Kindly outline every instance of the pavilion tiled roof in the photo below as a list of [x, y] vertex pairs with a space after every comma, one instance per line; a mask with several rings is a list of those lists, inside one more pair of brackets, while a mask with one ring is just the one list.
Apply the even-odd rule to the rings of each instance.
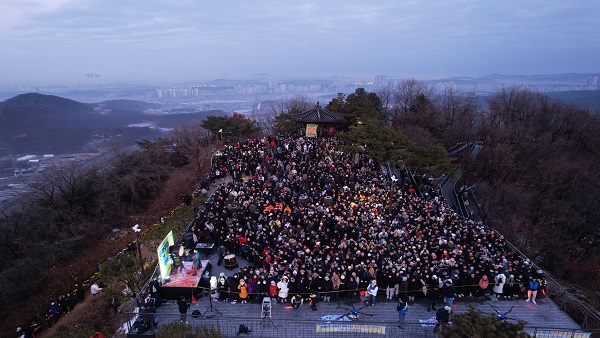
[[297, 114], [291, 116], [292, 120], [299, 122], [308, 123], [330, 123], [337, 122], [343, 120], [342, 116], [324, 109], [318, 104], [313, 109]]

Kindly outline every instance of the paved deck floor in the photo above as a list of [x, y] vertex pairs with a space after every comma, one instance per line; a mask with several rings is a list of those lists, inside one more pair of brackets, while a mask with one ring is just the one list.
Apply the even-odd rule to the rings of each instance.
[[[271, 320], [261, 318], [261, 304], [232, 304], [228, 302], [216, 301], [212, 303], [213, 309], [207, 297], [203, 297], [188, 310], [188, 322], [196, 326], [210, 324], [219, 325], [225, 336], [235, 336], [241, 322], [254, 330], [251, 336], [270, 337], [287, 337], [330, 336], [316, 333], [316, 324], [328, 324], [320, 317], [328, 315], [343, 315], [349, 312], [351, 305], [349, 301], [332, 301], [328, 303], [318, 303], [318, 311], [311, 311], [306, 302], [301, 308], [299, 317], [295, 317], [289, 303], [272, 303]], [[528, 327], [576, 330], [580, 327], [564, 313], [548, 298], [542, 297], [537, 300], [537, 305], [527, 302], [523, 299], [494, 301], [471, 298], [456, 298], [453, 307], [453, 313], [457, 314], [467, 311], [470, 305], [484, 313], [495, 314], [492, 304], [502, 313], [513, 307], [509, 317], [526, 321]], [[357, 320], [350, 322], [328, 322], [335, 324], [352, 324], [386, 326], [386, 336], [435, 336], [431, 327], [425, 327], [418, 322], [435, 316], [435, 312], [427, 312], [428, 301], [424, 300], [409, 303], [409, 312], [406, 318], [406, 327], [401, 331], [397, 326], [396, 300], [386, 300], [384, 296], [379, 296], [376, 305], [362, 308], [362, 313]], [[169, 301], [157, 309], [158, 325], [179, 319], [176, 301]], [[229, 276], [238, 269], [230, 270], [223, 266], [217, 266], [217, 256], [214, 252], [208, 259], [214, 264], [210, 275], [218, 275], [222, 272]], [[201, 311], [201, 318], [192, 318], [190, 314], [195, 310]], [[237, 256], [237, 261], [240, 267], [245, 267], [248, 263]], [[355, 303], [355, 308], [361, 308], [365, 304]], [[354, 336], [350, 333], [343, 337]]]

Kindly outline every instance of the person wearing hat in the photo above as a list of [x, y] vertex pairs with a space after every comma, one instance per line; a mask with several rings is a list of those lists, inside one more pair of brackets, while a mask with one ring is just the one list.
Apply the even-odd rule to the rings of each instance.
[[312, 311], [317, 311], [317, 308], [316, 304], [318, 299], [316, 294], [311, 292], [310, 296], [309, 297], [309, 307], [310, 307]]
[[278, 291], [278, 299], [281, 303], [285, 303], [287, 300], [288, 295], [289, 291], [288, 284], [288, 278], [284, 276], [277, 284]]
[[228, 295], [229, 285], [227, 281], [227, 279], [224, 273], [222, 272], [221, 272], [218, 279], [217, 283], [217, 287], [219, 294], [219, 299], [223, 301], [227, 301], [228, 299]]
[[294, 314], [294, 317], [298, 317], [299, 315], [299, 309], [303, 302], [303, 298], [300, 295], [296, 294], [291, 298], [291, 302]]
[[526, 302], [530, 302], [530, 300], [533, 304], [537, 304], [536, 301], [537, 292], [540, 285], [540, 283], [538, 280], [536, 275], [534, 273], [534, 275], [530, 277], [527, 287], [527, 298]]
[[501, 298], [502, 295], [504, 291], [504, 286], [506, 282], [506, 276], [503, 272], [497, 271], [496, 270], [497, 274], [494, 278], [495, 285], [494, 283], [493, 290], [494, 294], [497, 299]]
[[439, 291], [440, 283], [441, 281], [437, 275], [433, 275], [427, 280], [428, 286], [428, 290], [427, 295], [430, 301], [427, 310], [429, 313], [431, 310], [436, 311], [438, 311], [437, 310], [435, 306], [440, 293]]
[[377, 281], [373, 279], [370, 284], [367, 288], [368, 302], [368, 304], [373, 305], [375, 305], [377, 293], [378, 291]]
[[246, 284], [245, 279], [241, 278], [237, 287], [239, 292], [239, 295], [238, 295], [241, 302], [241, 304], [243, 304], [247, 303], [248, 295], [248, 287]]
[[436, 313], [436, 317], [437, 323], [434, 329], [434, 332], [438, 332], [440, 326], [442, 326], [442, 330], [449, 322], [450, 315], [451, 309], [451, 307], [447, 306], [444, 307], [439, 309]]
[[447, 279], [444, 284], [442, 288], [442, 294], [444, 298], [444, 301], [448, 307], [452, 308], [453, 301], [456, 295], [456, 290], [454, 286], [452, 285], [452, 281], [451, 279]]
[[269, 296], [274, 299], [277, 299], [278, 293], [278, 289], [275, 281], [274, 280], [270, 282], [269, 292]]

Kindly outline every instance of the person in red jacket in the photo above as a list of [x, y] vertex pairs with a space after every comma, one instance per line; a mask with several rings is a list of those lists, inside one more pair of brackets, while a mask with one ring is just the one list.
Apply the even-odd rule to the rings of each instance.
[[271, 281], [271, 284], [269, 288], [269, 294], [271, 298], [277, 299], [278, 293], [278, 288], [275, 282], [276, 281]]

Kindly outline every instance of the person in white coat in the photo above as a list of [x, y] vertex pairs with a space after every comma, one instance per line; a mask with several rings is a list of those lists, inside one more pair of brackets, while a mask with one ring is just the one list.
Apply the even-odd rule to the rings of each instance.
[[496, 298], [500, 298], [502, 296], [503, 292], [504, 285], [506, 282], [506, 276], [504, 273], [500, 272], [494, 277], [495, 284], [493, 288], [493, 291], [496, 297]]
[[281, 302], [284, 303], [287, 301], [288, 294], [289, 292], [288, 281], [287, 277], [283, 277], [282, 280], [277, 283], [277, 287], [279, 291], [278, 293], [278, 297]]
[[91, 285], [90, 290], [92, 295], [96, 295], [102, 291], [102, 288], [96, 283], [95, 283]]
[[210, 279], [210, 293], [211, 297], [213, 300], [217, 300], [219, 295], [218, 290], [218, 281], [216, 276], [211, 276]]

